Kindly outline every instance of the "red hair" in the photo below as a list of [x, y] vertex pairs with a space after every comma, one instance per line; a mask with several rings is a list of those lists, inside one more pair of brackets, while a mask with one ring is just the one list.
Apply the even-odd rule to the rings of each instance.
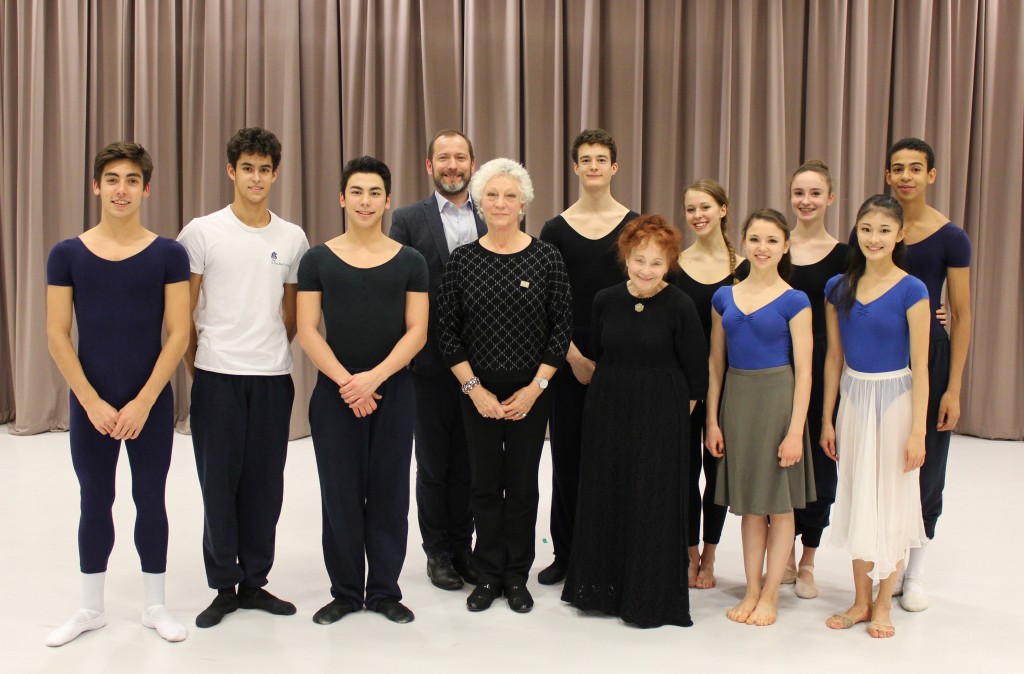
[[627, 223], [618, 240], [618, 257], [623, 263], [634, 249], [645, 245], [649, 243], [653, 243], [663, 250], [668, 260], [670, 270], [678, 268], [678, 257], [681, 251], [681, 235], [678, 229], [666, 222], [661, 215], [641, 215]]

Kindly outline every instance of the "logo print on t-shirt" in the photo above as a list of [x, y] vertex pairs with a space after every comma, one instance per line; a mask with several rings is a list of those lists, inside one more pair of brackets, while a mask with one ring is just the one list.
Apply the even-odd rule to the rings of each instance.
[[270, 257], [270, 261], [272, 265], [284, 266], [288, 266], [287, 263], [281, 262], [278, 259], [278, 255], [276, 251], [271, 253]]

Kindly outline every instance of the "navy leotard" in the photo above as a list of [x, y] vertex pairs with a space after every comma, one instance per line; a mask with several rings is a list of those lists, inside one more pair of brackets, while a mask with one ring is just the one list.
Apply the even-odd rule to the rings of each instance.
[[48, 285], [73, 286], [75, 311], [79, 337], [78, 356], [89, 382], [106, 402], [118, 409], [136, 396], [149, 378], [162, 347], [161, 339], [164, 309], [164, 285], [189, 280], [188, 258], [183, 247], [171, 239], [158, 237], [142, 251], [124, 260], [111, 262], [94, 254], [77, 237], [62, 241], [52, 248], [47, 267]]
[[[47, 265], [48, 285], [72, 287], [79, 338], [78, 356], [88, 380], [103, 400], [118, 410], [138, 395], [151, 374], [162, 347], [165, 285], [189, 280], [188, 258], [183, 246], [172, 240], [158, 236], [147, 248], [122, 261], [110, 261], [93, 254], [78, 237], [64, 240], [52, 248]], [[114, 498], [114, 479], [121, 442], [97, 432], [73, 392], [70, 396], [70, 428], [72, 461], [81, 486], [81, 516], [79, 528], [80, 565], [83, 573], [103, 573], [115, 540], [111, 509]], [[167, 519], [164, 504], [164, 491], [173, 437], [173, 401], [169, 384], [159, 395], [138, 438], [126, 441], [132, 474], [132, 491], [137, 510], [135, 540], [144, 573], [163, 573], [166, 567]]]

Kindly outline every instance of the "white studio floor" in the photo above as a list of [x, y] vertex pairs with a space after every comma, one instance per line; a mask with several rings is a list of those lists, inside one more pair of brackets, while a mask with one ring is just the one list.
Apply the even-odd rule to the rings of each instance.
[[417, 613], [412, 625], [396, 625], [366, 611], [324, 628], [311, 622], [311, 614], [330, 599], [321, 553], [319, 491], [310, 439], [291, 442], [276, 562], [268, 589], [299, 606], [296, 617], [276, 617], [253, 611], [237, 611], [215, 628], [198, 630], [192, 621], [214, 596], [206, 587], [201, 550], [202, 508], [189, 436], [176, 435], [167, 499], [171, 528], [167, 593], [169, 609], [191, 630], [187, 641], [172, 645], [139, 624], [143, 588], [132, 537], [134, 518], [126, 456], [120, 463], [115, 519], [118, 534], [107, 577], [106, 608], [110, 624], [57, 650], [44, 646], [45, 635], [78, 607], [79, 581], [76, 541], [78, 489], [69, 458], [67, 433], [14, 438], [0, 428], [0, 598], [0, 672], [190, 672], [445, 672], [640, 672], [756, 670], [760, 672], [963, 672], [1022, 671], [1024, 652], [1020, 560], [1024, 553], [1017, 515], [1024, 510], [1024, 493], [1017, 484], [1024, 473], [1024, 444], [954, 437], [948, 471], [945, 511], [926, 564], [932, 608], [914, 615], [894, 607], [895, 639], [873, 641], [860, 626], [842, 633], [826, 629], [823, 620], [851, 602], [850, 562], [839, 552], [823, 547], [816, 562], [820, 598], [802, 601], [784, 587], [779, 622], [767, 629], [733, 624], [723, 615], [743, 594], [738, 518], [729, 516], [717, 560], [718, 589], [690, 592], [693, 628], [633, 629], [612, 618], [582, 617], [559, 600], [560, 587], [540, 587], [536, 574], [553, 556], [547, 529], [550, 475], [547, 449], [541, 465], [541, 499], [536, 562], [530, 584], [537, 606], [529, 615], [513, 614], [501, 600], [482, 614], [469, 614], [464, 604], [468, 591], [446, 592], [433, 588], [427, 580], [414, 509], [410, 514], [409, 552], [401, 582], [406, 604]]

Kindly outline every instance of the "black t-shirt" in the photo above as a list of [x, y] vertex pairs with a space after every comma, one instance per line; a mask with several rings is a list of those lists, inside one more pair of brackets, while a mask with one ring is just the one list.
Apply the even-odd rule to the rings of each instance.
[[406, 292], [428, 292], [428, 275], [426, 263], [421, 254], [411, 247], [403, 246], [395, 256], [383, 264], [369, 268], [355, 267], [345, 262], [323, 243], [308, 250], [301, 260], [298, 272], [298, 290], [320, 292], [327, 342], [337, 359], [346, 369], [360, 371], [373, 368], [385, 359], [406, 332]]
[[590, 239], [580, 234], [560, 215], [548, 220], [544, 225], [539, 238], [552, 244], [558, 249], [564, 261], [571, 285], [573, 322], [575, 328], [589, 328], [594, 298], [598, 291], [626, 280], [624, 264], [617, 259], [618, 239], [626, 224], [640, 215], [630, 210], [609, 233], [599, 239]]

